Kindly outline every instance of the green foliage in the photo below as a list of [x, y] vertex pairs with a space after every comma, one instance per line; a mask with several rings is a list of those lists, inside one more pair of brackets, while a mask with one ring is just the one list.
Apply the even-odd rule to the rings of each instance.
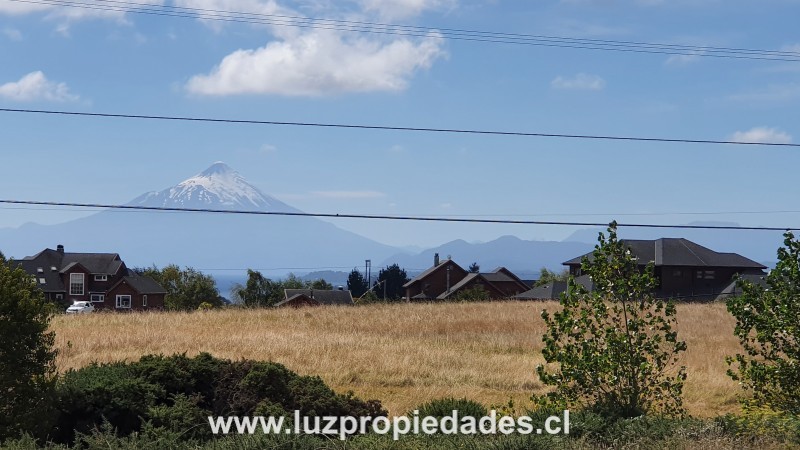
[[765, 406], [746, 405], [741, 415], [728, 415], [717, 419], [727, 432], [740, 436], [748, 437], [753, 440], [767, 436], [779, 442], [790, 443], [800, 447], [800, 416], [784, 412], [779, 412]]
[[339, 394], [330, 389], [319, 377], [300, 376], [280, 364], [245, 360], [233, 361], [214, 358], [206, 353], [195, 357], [150, 355], [132, 363], [93, 364], [84, 368], [67, 372], [57, 385], [57, 425], [50, 437], [57, 443], [79, 442], [96, 438], [104, 426], [113, 431], [115, 436], [162, 435], [168, 441], [172, 439], [204, 441], [211, 438], [207, 416], [290, 415], [291, 410], [299, 410], [304, 415], [363, 416], [388, 414], [378, 401], [362, 401], [351, 393]]
[[348, 290], [350, 290], [353, 297], [361, 297], [366, 292], [369, 287], [368, 282], [362, 274], [361, 272], [354, 268], [349, 274], [347, 282], [347, 286]]
[[742, 295], [730, 298], [727, 303], [728, 310], [736, 319], [735, 333], [746, 353], [726, 358], [730, 366], [728, 373], [733, 379], [739, 381], [744, 389], [753, 392], [752, 404], [760, 406], [766, 406], [800, 415], [800, 243], [791, 232], [785, 232], [784, 246], [778, 250], [778, 264], [766, 277], [767, 288], [739, 279], [738, 284], [742, 291]]
[[379, 297], [377, 295], [373, 290], [369, 290], [356, 300], [355, 301], [355, 305], [365, 305], [379, 303], [383, 303], [383, 300]]
[[313, 280], [306, 282], [309, 289], [320, 290], [333, 290], [333, 285], [321, 278], [319, 279]]
[[376, 287], [379, 283], [380, 286], [374, 288], [379, 297], [384, 298], [384, 291], [386, 300], [395, 300], [400, 299], [405, 295], [403, 285], [409, 281], [406, 271], [400, 268], [398, 264], [393, 264], [379, 271], [378, 277], [376, 283]]
[[480, 271], [480, 267], [478, 263], [477, 262], [473, 262], [468, 268], [468, 272], [473, 273], [479, 273]]
[[7, 262], [0, 262], [0, 440], [26, 432], [34, 432], [48, 426], [45, 417], [50, 406], [51, 390], [55, 374], [55, 360], [57, 352], [54, 348], [55, 333], [48, 330], [52, 310], [44, 299], [44, 295], [31, 280], [30, 275], [20, 268], [12, 268]]
[[258, 271], [247, 269], [248, 279], [245, 286], [236, 286], [233, 290], [233, 296], [242, 304], [249, 307], [256, 307], [271, 306], [274, 302], [273, 291], [277, 290], [272, 281], [265, 277]]
[[558, 369], [552, 372], [542, 365], [537, 366], [537, 373], [544, 384], [555, 387], [555, 391], [536, 400], [544, 407], [588, 409], [623, 417], [633, 417], [646, 414], [683, 415], [682, 390], [685, 379], [685, 367], [675, 368], [679, 354], [687, 349], [685, 342], [678, 340], [674, 327], [676, 322], [674, 304], [653, 297], [652, 292], [656, 285], [651, 264], [642, 270], [623, 243], [617, 239], [615, 222], [608, 227], [608, 239], [601, 233], [592, 256], [582, 261], [582, 272], [591, 276], [596, 289], [590, 292], [570, 278], [567, 291], [561, 298], [562, 310], [551, 314], [544, 310], [542, 315], [549, 331], [543, 336], [543, 356], [548, 363], [559, 363]]
[[564, 282], [569, 279], [569, 269], [564, 269], [559, 272], [552, 271], [544, 267], [541, 267], [539, 277], [534, 284], [534, 287], [544, 286], [553, 282], [559, 281]]
[[208, 303], [216, 307], [222, 306], [218, 290], [212, 277], [190, 267], [183, 269], [176, 265], [169, 265], [160, 270], [155, 266], [144, 270], [143, 274], [151, 277], [166, 289], [165, 305], [166, 309], [173, 310], [192, 311], [197, 309], [203, 302]]
[[478, 402], [465, 398], [458, 399], [453, 397], [446, 397], [448, 398], [435, 399], [421, 405], [417, 408], [419, 417], [423, 417], [428, 416], [440, 418], [453, 415], [453, 411], [458, 411], [458, 417], [465, 417], [469, 416], [479, 418], [487, 415], [488, 412], [485, 406]]
[[485, 301], [490, 300], [490, 296], [489, 292], [485, 290], [482, 286], [476, 286], [469, 289], [463, 289], [458, 291], [455, 296], [452, 297], [452, 300], [457, 302], [476, 301]]

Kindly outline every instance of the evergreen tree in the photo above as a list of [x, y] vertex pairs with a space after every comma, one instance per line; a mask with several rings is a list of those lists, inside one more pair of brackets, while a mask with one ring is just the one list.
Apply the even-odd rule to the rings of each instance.
[[347, 286], [348, 290], [350, 290], [353, 297], [361, 297], [367, 290], [369, 288], [368, 283], [364, 276], [358, 270], [354, 268], [349, 274], [347, 282]]
[[397, 263], [380, 270], [377, 280], [373, 288], [379, 298], [384, 298], [384, 292], [386, 300], [396, 300], [402, 298], [404, 294], [404, 290], [403, 285], [409, 281], [406, 271], [400, 268]]

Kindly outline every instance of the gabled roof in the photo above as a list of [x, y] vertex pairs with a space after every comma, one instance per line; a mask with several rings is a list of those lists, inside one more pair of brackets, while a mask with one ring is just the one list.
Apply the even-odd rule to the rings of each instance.
[[119, 254], [113, 253], [64, 253], [62, 264], [66, 265], [74, 262], [78, 262], [86, 268], [91, 274], [102, 274], [115, 275], [122, 265]]
[[115, 289], [119, 285], [124, 283], [129, 285], [140, 294], [165, 294], [168, 292], [162, 286], [151, 277], [144, 275], [139, 275], [129, 270], [128, 275], [122, 278], [109, 289], [109, 292]]
[[567, 282], [563, 281], [554, 281], [542, 286], [538, 286], [515, 296], [514, 299], [533, 300], [543, 300], [558, 299], [561, 293], [567, 290]]
[[321, 303], [317, 300], [311, 298], [305, 294], [301, 293], [292, 296], [283, 300], [279, 302], [274, 305], [275, 307], [279, 307], [296, 300], [304, 299], [308, 301], [311, 301], [317, 304]]
[[480, 273], [468, 273], [464, 278], [457, 283], [451, 287], [449, 291], [445, 291], [436, 298], [441, 300], [449, 298], [450, 296], [458, 293], [458, 291], [474, 280], [478, 280], [481, 281], [493, 289], [498, 292], [504, 292], [495, 286]]
[[[732, 280], [730, 284], [721, 291], [715, 300], [718, 301], [724, 301], [731, 297], [741, 295], [743, 291], [738, 286], [736, 280]], [[768, 286], [767, 285], [764, 274], [745, 274], [740, 276], [744, 281], [764, 287]]]
[[[638, 258], [639, 264], [644, 265], [653, 262], [655, 266], [719, 267], [765, 269], [766, 266], [735, 253], [722, 253], [714, 251], [683, 238], [662, 238], [655, 240], [620, 240], [623, 244], [630, 248], [632, 255]], [[566, 265], [579, 265], [584, 256], [592, 258], [592, 253], [586, 254], [562, 263]]]
[[435, 272], [443, 269], [448, 266], [455, 267], [462, 271], [462, 272], [466, 273], [468, 271], [465, 270], [451, 259], [448, 259], [441, 262], [437, 265], [431, 267], [416, 276], [403, 285], [403, 288], [407, 288], [412, 286], [414, 284], [421, 281], [429, 276]]
[[518, 284], [521, 288], [526, 289], [530, 287], [511, 271], [504, 267], [498, 267], [491, 272], [485, 273], [481, 273], [485, 279], [491, 282], [513, 282]]
[[[65, 292], [65, 287], [59, 274], [66, 273], [77, 265], [81, 266], [90, 273], [113, 275], [117, 273], [124, 264], [117, 253], [66, 253], [48, 248], [32, 256], [28, 256], [22, 259], [13, 261], [14, 264], [19, 264], [27, 273], [37, 276], [37, 284], [44, 292]], [[43, 285], [38, 282], [40, 278], [45, 278], [46, 283]], [[37, 271], [41, 268], [42, 272]]]
[[285, 300], [288, 300], [299, 294], [304, 295], [324, 305], [352, 305], [354, 304], [350, 290], [330, 290], [308, 289], [284, 289], [284, 296]]

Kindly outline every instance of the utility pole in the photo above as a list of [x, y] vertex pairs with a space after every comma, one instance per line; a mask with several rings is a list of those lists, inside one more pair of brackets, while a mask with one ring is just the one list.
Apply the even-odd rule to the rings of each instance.
[[369, 259], [365, 260], [365, 275], [368, 281], [367, 286], [370, 287], [371, 285], [371, 261], [372, 260]]

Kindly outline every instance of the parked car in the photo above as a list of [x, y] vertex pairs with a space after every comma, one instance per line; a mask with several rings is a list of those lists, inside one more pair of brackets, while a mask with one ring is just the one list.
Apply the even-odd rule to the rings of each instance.
[[79, 301], [74, 303], [66, 309], [66, 314], [77, 314], [90, 313], [94, 311], [95, 309], [91, 302], [85, 301]]

